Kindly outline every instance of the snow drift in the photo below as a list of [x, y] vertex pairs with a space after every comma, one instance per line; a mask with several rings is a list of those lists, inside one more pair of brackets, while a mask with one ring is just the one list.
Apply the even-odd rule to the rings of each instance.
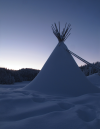
[[95, 93], [100, 92], [100, 90], [95, 86], [89, 82], [85, 76], [78, 67], [76, 63], [71, 55], [67, 50], [67, 49], [66, 45], [62, 42], [60, 42], [56, 47], [44, 65], [42, 69], [35, 79], [23, 89], [28, 90], [32, 90], [40, 92], [46, 94], [56, 95], [73, 96], [77, 96], [89, 93]]

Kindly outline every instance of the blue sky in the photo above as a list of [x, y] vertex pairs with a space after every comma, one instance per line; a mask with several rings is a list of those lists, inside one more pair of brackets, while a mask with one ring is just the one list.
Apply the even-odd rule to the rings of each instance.
[[[66, 22], [71, 24], [71, 34], [65, 42], [65, 43], [69, 49], [70, 50], [85, 59], [91, 63], [98, 61], [100, 61], [100, 6], [100, 0], [0, 0], [0, 67], [5, 67], [11, 69], [31, 68], [36, 69], [41, 69], [44, 64], [57, 44], [58, 42], [57, 38], [53, 35], [51, 28], [51, 26], [54, 22], [58, 24], [59, 20], [60, 21], [62, 30]], [[75, 59], [78, 65], [83, 65], [83, 62], [79, 61], [80, 60]]]

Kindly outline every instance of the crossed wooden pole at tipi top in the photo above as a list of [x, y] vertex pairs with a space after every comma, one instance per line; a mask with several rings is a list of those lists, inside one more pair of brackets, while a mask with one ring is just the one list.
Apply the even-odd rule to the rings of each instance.
[[[54, 34], [57, 38], [59, 42], [63, 42], [67, 39], [70, 34], [71, 28], [70, 29], [71, 24], [69, 24], [67, 25], [67, 23], [66, 23], [64, 28], [62, 32], [60, 34], [60, 21], [59, 24], [59, 28], [58, 30], [57, 26], [55, 22], [54, 25], [51, 26], [52, 29]], [[90, 63], [77, 55], [71, 51], [67, 49], [65, 50], [67, 51], [74, 56], [85, 63], [94, 68], [98, 70], [98, 74], [100, 75], [100, 68]], [[67, 26], [66, 28], [66, 24]]]

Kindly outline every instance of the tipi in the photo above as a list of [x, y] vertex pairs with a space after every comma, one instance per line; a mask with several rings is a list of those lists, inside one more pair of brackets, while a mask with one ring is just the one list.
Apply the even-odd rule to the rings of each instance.
[[64, 43], [64, 42], [69, 35], [70, 29], [70, 24], [69, 24], [66, 29], [66, 24], [65, 27], [63, 30], [62, 34], [60, 34], [60, 24], [59, 27], [59, 32], [55, 23], [55, 27], [53, 26], [52, 25], [53, 32], [58, 39], [59, 42], [56, 47], [53, 51], [40, 72], [33, 81], [32, 81], [23, 89], [28, 90], [32, 90], [40, 92], [44, 94], [53, 95], [73, 96], [77, 96], [89, 93], [93, 93], [100, 92], [99, 88], [95, 87], [94, 85], [89, 82], [85, 76], [78, 67], [76, 63], [71, 55], [68, 51], [68, 49]]

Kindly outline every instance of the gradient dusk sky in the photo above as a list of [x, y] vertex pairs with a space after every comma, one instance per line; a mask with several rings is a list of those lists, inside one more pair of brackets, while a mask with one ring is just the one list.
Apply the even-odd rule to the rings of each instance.
[[[61, 27], [61, 31], [65, 25], [66, 22], [71, 24], [71, 34], [65, 42], [65, 43], [69, 49], [70, 50], [91, 63], [95, 62], [100, 61], [100, 0], [0, 0], [0, 67], [5, 67], [9, 69], [17, 69], [26, 68], [41, 69], [53, 50], [56, 46], [58, 42], [57, 38], [54, 35], [51, 29], [51, 25], [54, 23], [58, 23], [60, 20]], [[83, 62], [79, 61], [80, 60], [75, 59], [78, 65], [83, 65]]]

